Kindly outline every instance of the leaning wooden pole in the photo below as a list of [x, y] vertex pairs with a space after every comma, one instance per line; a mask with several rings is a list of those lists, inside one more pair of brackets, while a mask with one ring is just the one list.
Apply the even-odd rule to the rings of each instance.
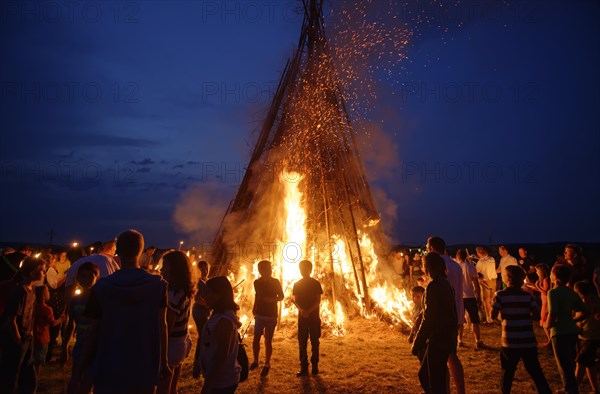
[[362, 254], [359, 240], [358, 239], [358, 233], [352, 206], [352, 203], [349, 198], [347, 187], [346, 176], [343, 176], [344, 182], [344, 189], [350, 213], [353, 230], [354, 239], [356, 243], [362, 276], [362, 282], [363, 286], [365, 307], [368, 313], [371, 311], [371, 305], [368, 288], [366, 276]]
[[321, 172], [321, 185], [325, 217], [325, 224], [328, 243], [329, 254], [330, 258], [330, 262], [332, 277], [332, 306], [335, 311], [336, 297], [336, 291], [335, 270], [333, 256], [333, 252], [331, 246], [332, 237], [331, 236], [329, 218], [329, 206], [327, 200], [327, 195], [325, 183], [323, 174]]
[[[348, 251], [355, 281], [356, 288], [359, 295], [363, 295], [364, 294], [361, 288], [361, 283], [359, 279], [358, 274], [356, 267], [354, 256], [352, 252], [352, 248], [348, 247]], [[341, 209], [342, 202], [339, 199], [339, 194], [338, 196], [338, 211], [342, 228], [343, 234], [348, 234], [343, 216]]]

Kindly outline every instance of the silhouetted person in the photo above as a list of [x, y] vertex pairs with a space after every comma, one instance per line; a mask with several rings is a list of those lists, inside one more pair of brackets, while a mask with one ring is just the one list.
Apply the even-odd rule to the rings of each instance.
[[47, 303], [50, 298], [50, 292], [46, 285], [35, 287], [36, 297], [36, 306], [34, 316], [34, 361], [36, 369], [36, 374], [38, 377], [42, 366], [46, 364], [49, 345], [51, 340], [50, 335], [50, 331], [51, 327], [60, 327], [64, 319], [64, 314], [60, 314], [56, 319], [52, 309]]
[[0, 339], [1, 343], [0, 364], [0, 389], [7, 393], [34, 393], [38, 384], [33, 361], [33, 336], [35, 301], [35, 294], [33, 282], [43, 280], [45, 262], [41, 259], [27, 257], [16, 275], [23, 280], [13, 290], [5, 306], [5, 310], [0, 323]]
[[312, 264], [309, 260], [304, 260], [299, 263], [299, 269], [303, 278], [295, 283], [293, 289], [293, 299], [298, 309], [298, 334], [300, 367], [300, 371], [295, 375], [300, 376], [304, 376], [308, 375], [308, 363], [307, 346], [308, 340], [310, 337], [312, 352], [311, 356], [312, 374], [315, 375], [319, 373], [318, 365], [319, 359], [319, 339], [321, 335], [320, 305], [321, 297], [323, 293], [321, 285], [317, 280], [311, 277]]
[[192, 344], [188, 331], [188, 324], [194, 288], [191, 277], [191, 270], [187, 255], [181, 251], [173, 251], [166, 254], [163, 258], [161, 273], [164, 279], [168, 284], [168, 301], [167, 318], [168, 340], [168, 366], [173, 373], [163, 376], [157, 393], [166, 393], [177, 394], [177, 387], [183, 361], [188, 355], [191, 350]]
[[600, 392], [600, 387], [598, 380], [596, 362], [598, 350], [600, 347], [600, 320], [596, 317], [600, 310], [600, 300], [593, 285], [585, 281], [575, 282], [574, 288], [575, 292], [579, 295], [592, 313], [579, 324], [581, 329], [578, 340], [576, 364], [576, 376], [578, 384], [581, 384], [586, 373], [591, 387], [594, 393]]
[[69, 340], [76, 328], [76, 340], [73, 350], [73, 359], [72, 374], [67, 393], [69, 394], [82, 393], [90, 393], [92, 386], [92, 381], [89, 367], [82, 368], [82, 361], [83, 349], [91, 322], [89, 319], [83, 316], [91, 291], [92, 286], [95, 284], [99, 276], [99, 270], [94, 263], [88, 262], [83, 264], [78, 268], [77, 275], [77, 283], [82, 292], [72, 297], [68, 309], [68, 313], [72, 318], [66, 329], [62, 344], [62, 352], [66, 354]]
[[204, 297], [206, 296], [206, 284], [210, 267], [207, 261], [199, 261], [197, 267], [200, 273], [200, 276], [197, 285], [197, 290], [194, 299], [194, 303], [192, 309], [192, 316], [196, 325], [198, 336], [194, 359], [193, 370], [192, 374], [194, 378], [199, 378], [201, 373], [200, 356], [202, 334], [203, 328], [207, 321], [210, 315], [210, 311]]
[[[48, 263], [48, 267], [46, 273], [46, 284], [47, 284], [50, 297], [48, 301], [48, 306], [53, 310], [54, 319], [58, 319], [65, 311], [65, 271], [60, 272], [57, 262], [57, 256], [49, 255], [45, 259]], [[57, 339], [63, 325], [62, 323], [55, 326], [51, 326], [49, 331], [50, 339], [46, 358], [46, 362], [50, 362], [53, 357], [54, 349], [57, 344]], [[68, 261], [65, 256], [65, 261]]]
[[255, 321], [253, 345], [253, 362], [250, 366], [250, 370], [257, 368], [259, 359], [260, 349], [260, 340], [264, 333], [265, 339], [265, 363], [260, 375], [265, 378], [268, 374], [270, 369], [270, 363], [272, 352], [272, 341], [278, 318], [278, 302], [284, 299], [283, 291], [279, 280], [272, 277], [272, 271], [271, 262], [267, 260], [263, 260], [258, 263], [258, 270], [260, 274], [260, 278], [254, 281], [255, 297], [253, 311]]
[[425, 291], [423, 317], [415, 338], [412, 348], [412, 354], [416, 356], [422, 354], [421, 365], [418, 374], [420, 383], [425, 393], [449, 393], [449, 388], [447, 383], [449, 354], [456, 352], [458, 328], [454, 290], [446, 278], [446, 265], [443, 258], [437, 252], [430, 252], [424, 258], [424, 266], [426, 273], [431, 279]]
[[[589, 314], [589, 309], [573, 289], [567, 286], [572, 276], [572, 268], [568, 265], [557, 264], [552, 267], [550, 279], [555, 286], [548, 293], [548, 315], [545, 327], [550, 330], [551, 339], [556, 363], [562, 379], [564, 391], [571, 394], [578, 393], [578, 386], [576, 381], [575, 370], [576, 347], [579, 329], [576, 323], [585, 319]], [[575, 312], [581, 312], [578, 316], [574, 318]]]
[[91, 373], [95, 393], [153, 393], [159, 381], [159, 376], [169, 374], [167, 359], [167, 350], [168, 346], [166, 314], [167, 304], [167, 284], [160, 276], [151, 274], [139, 267], [139, 259], [144, 246], [144, 238], [137, 230], [128, 230], [118, 236], [116, 242], [116, 251], [120, 257], [122, 268], [111, 275], [98, 280], [92, 289], [89, 300], [83, 315], [91, 320], [82, 358], [82, 371], [93, 360]]
[[541, 368], [538, 357], [537, 343], [533, 327], [533, 320], [539, 320], [539, 309], [536, 302], [530, 294], [522, 289], [526, 274], [524, 270], [518, 266], [511, 265], [505, 268], [504, 275], [508, 285], [506, 289], [497, 292], [493, 306], [492, 316], [494, 320], [500, 314], [502, 321], [502, 334], [501, 365], [502, 369], [501, 390], [503, 394], [510, 393], [515, 372], [519, 361], [523, 360], [525, 368], [532, 378], [539, 393], [549, 394], [552, 392]]
[[[428, 239], [426, 247], [429, 252], [436, 252], [443, 258], [446, 268], [446, 277], [452, 288], [455, 302], [455, 311], [457, 319], [458, 329], [462, 327], [465, 321], [464, 314], [463, 291], [464, 286], [462, 269], [459, 264], [448, 256], [446, 252], [446, 243], [442, 238], [434, 236]], [[465, 394], [464, 370], [461, 362], [457, 355], [456, 350], [450, 353], [448, 360], [450, 371], [456, 387], [458, 394]]]
[[200, 352], [202, 373], [205, 379], [201, 394], [227, 394], [234, 393], [239, 383], [241, 368], [237, 360], [239, 344], [239, 338], [238, 329], [242, 326], [236, 314], [239, 307], [235, 302], [231, 284], [225, 276], [218, 276], [208, 280], [206, 284], [206, 292], [205, 299], [209, 308], [213, 310], [212, 314], [203, 329], [202, 338], [202, 347]]

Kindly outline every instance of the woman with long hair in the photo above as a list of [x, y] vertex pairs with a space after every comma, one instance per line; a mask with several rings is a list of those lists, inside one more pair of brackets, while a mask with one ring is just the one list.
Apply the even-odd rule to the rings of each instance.
[[240, 307], [235, 303], [233, 290], [231, 284], [225, 276], [210, 278], [206, 283], [206, 291], [205, 300], [212, 312], [210, 317], [203, 329], [201, 347], [201, 369], [205, 380], [202, 390], [202, 394], [215, 393], [234, 393], [239, 382], [241, 368], [237, 360], [237, 356], [239, 344], [238, 330], [241, 324], [236, 314]]
[[[42, 258], [47, 261], [48, 265], [46, 273], [46, 282], [50, 296], [48, 303], [52, 310], [54, 319], [58, 319], [65, 311], [65, 293], [66, 289], [65, 284], [66, 277], [65, 274], [60, 272], [58, 265], [58, 256], [50, 254], [46, 255], [42, 255]], [[53, 326], [50, 327], [50, 341], [46, 358], [46, 362], [50, 362], [53, 356], [54, 349], [57, 345], [57, 339], [64, 324]]]
[[188, 331], [188, 323], [190, 315], [190, 309], [194, 291], [190, 266], [187, 255], [180, 251], [174, 251], [164, 254], [161, 272], [163, 277], [168, 284], [167, 324], [168, 330], [168, 363], [171, 374], [164, 376], [160, 383], [158, 392], [166, 394], [176, 394], [178, 381], [180, 375], [182, 363], [191, 350], [192, 344]]

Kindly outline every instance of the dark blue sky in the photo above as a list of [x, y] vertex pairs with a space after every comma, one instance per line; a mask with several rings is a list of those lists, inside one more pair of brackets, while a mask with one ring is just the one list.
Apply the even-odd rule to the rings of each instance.
[[[0, 84], [1, 132], [0, 139], [1, 241], [47, 242], [52, 228], [57, 243], [102, 241], [129, 227], [139, 228], [150, 243], [170, 247], [180, 240], [209, 242], [243, 174], [256, 132], [286, 61], [297, 42], [301, 19], [295, 2], [147, 1], [117, 2], [88, 2], [75, 4], [68, 2], [6, 2], [2, 3]], [[432, 6], [428, 1], [394, 7], [399, 25], [405, 23], [414, 31], [403, 62], [393, 75], [378, 83], [378, 100], [370, 115], [371, 139], [362, 138], [361, 149], [388, 234], [395, 242], [416, 243], [435, 233], [452, 242], [497, 242], [600, 241], [600, 117], [600, 25], [600, 7], [597, 1], [470, 2]], [[387, 2], [374, 2], [374, 8], [387, 8]], [[350, 3], [328, 2], [336, 8]]]

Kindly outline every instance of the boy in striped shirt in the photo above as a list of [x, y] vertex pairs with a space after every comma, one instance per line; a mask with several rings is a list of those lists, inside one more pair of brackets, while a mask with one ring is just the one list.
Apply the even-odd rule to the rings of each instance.
[[502, 371], [501, 388], [502, 393], [510, 393], [515, 371], [518, 364], [522, 358], [526, 369], [532, 378], [539, 393], [552, 393], [539, 363], [536, 338], [533, 329], [533, 319], [539, 320], [539, 311], [536, 303], [530, 294], [522, 289], [526, 274], [519, 266], [508, 266], [505, 271], [508, 287], [496, 293], [491, 316], [495, 320], [500, 313], [502, 321], [501, 362]]

